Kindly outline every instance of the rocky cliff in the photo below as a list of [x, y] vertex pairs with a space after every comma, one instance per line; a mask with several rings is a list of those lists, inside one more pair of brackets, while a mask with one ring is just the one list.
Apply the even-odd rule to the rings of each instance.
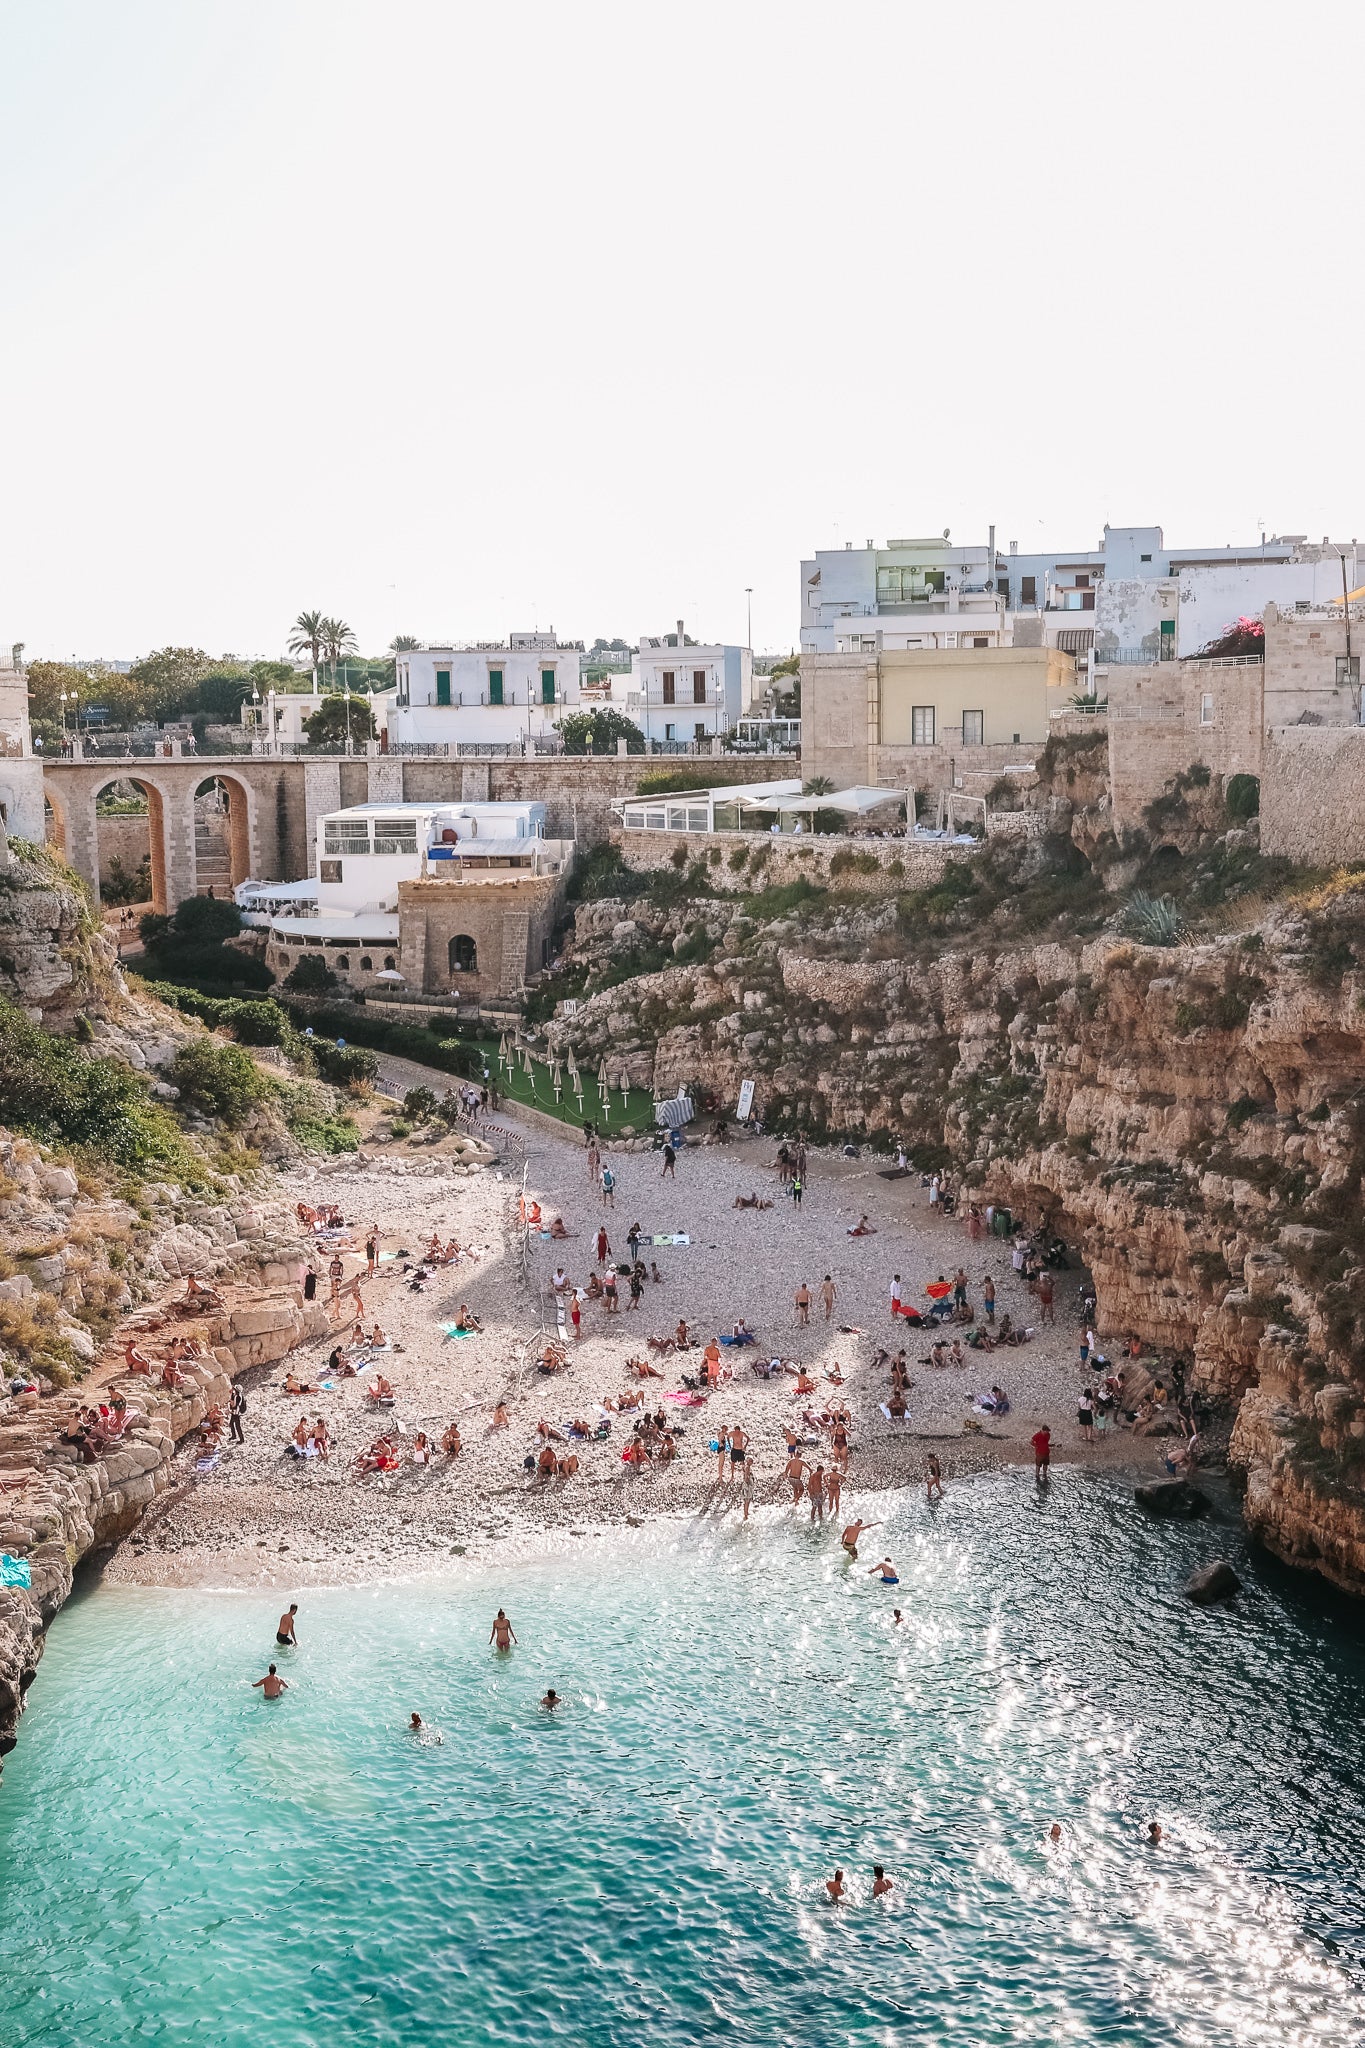
[[1254, 826], [1231, 825], [1207, 777], [1177, 778], [1138, 834], [1120, 842], [1110, 830], [1101, 746], [1052, 746], [1024, 800], [1035, 812], [1029, 835], [991, 846], [926, 890], [874, 893], [798, 887], [745, 895], [698, 862], [680, 887], [630, 881], [628, 894], [581, 903], [567, 965], [610, 985], [544, 1026], [549, 1044], [666, 1092], [685, 1085], [729, 1104], [748, 1075], [769, 1123], [911, 1147], [922, 1164], [953, 1164], [968, 1190], [1054, 1228], [1081, 1249], [1096, 1278], [1101, 1331], [1115, 1339], [1130, 1332], [1187, 1360], [1197, 1384], [1236, 1413], [1233, 1448], [1252, 1528], [1282, 1556], [1365, 1593], [1365, 1232], [1361, 1204], [1365, 1149], [1365, 874], [1309, 878], [1259, 856]]

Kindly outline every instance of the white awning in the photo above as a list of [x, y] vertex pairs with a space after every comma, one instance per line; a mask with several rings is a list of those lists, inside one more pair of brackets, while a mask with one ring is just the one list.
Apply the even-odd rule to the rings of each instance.
[[780, 809], [782, 813], [812, 814], [818, 811], [831, 809], [861, 815], [889, 804], [905, 804], [908, 793], [902, 789], [889, 789], [866, 786], [855, 786], [826, 794], [781, 799], [769, 807]]

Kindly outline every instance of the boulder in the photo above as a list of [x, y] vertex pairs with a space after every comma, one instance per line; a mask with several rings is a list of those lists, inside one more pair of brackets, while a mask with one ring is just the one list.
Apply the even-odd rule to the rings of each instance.
[[60, 1200], [73, 1198], [78, 1193], [78, 1183], [74, 1173], [64, 1167], [46, 1166], [40, 1170], [41, 1185], [51, 1199]]
[[1218, 1559], [1196, 1568], [1186, 1581], [1185, 1592], [1192, 1601], [1203, 1607], [1232, 1599], [1241, 1589], [1241, 1583], [1233, 1568], [1226, 1560]]
[[1195, 1519], [1208, 1514], [1210, 1504], [1206, 1496], [1184, 1479], [1171, 1479], [1138, 1486], [1135, 1490], [1135, 1502], [1151, 1515], [1164, 1518]]

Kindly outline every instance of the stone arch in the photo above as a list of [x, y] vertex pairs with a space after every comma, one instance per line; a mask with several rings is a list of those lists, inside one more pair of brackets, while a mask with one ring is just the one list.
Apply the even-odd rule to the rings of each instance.
[[453, 973], [477, 973], [477, 947], [475, 939], [470, 934], [460, 933], [450, 939], [448, 949], [449, 972]]
[[[166, 807], [163, 791], [153, 780], [134, 771], [110, 774], [90, 783], [89, 801], [93, 828], [93, 877], [87, 876], [99, 901], [98, 805], [100, 798], [117, 782], [128, 782], [146, 799], [148, 852], [151, 878], [151, 900], [154, 911], [164, 914], [174, 906], [167, 901]], [[45, 785], [56, 818], [59, 814], [59, 800], [49, 785]], [[65, 829], [69, 843], [70, 824], [69, 813]], [[67, 858], [72, 858], [68, 845]]]
[[[251, 878], [255, 820], [254, 811], [255, 794], [248, 782], [228, 771], [215, 770], [196, 784], [190, 797], [190, 831], [195, 853], [195, 892], [204, 894], [212, 883], [216, 894], [231, 898], [237, 886]], [[224, 830], [214, 831], [213, 796], [221, 796]]]
[[[155, 880], [156, 859], [160, 837], [157, 812], [159, 797], [145, 786], [138, 786], [132, 777], [119, 774], [94, 787], [94, 862], [99, 881], [101, 898], [103, 902], [113, 860], [118, 859], [126, 875], [135, 874], [145, 857], [152, 877], [147, 886], [147, 896], [135, 900], [144, 901], [150, 897], [154, 909], [164, 910], [164, 866], [161, 878], [161, 895], [158, 901]], [[101, 803], [108, 797], [122, 798], [130, 786], [145, 805], [143, 813], [110, 811], [102, 816]]]

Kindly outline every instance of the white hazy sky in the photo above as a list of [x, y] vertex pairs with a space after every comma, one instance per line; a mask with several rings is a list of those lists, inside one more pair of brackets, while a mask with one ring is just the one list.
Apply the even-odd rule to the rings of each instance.
[[742, 639], [749, 585], [756, 647], [789, 647], [798, 631], [798, 559], [817, 546], [952, 528], [955, 537], [1094, 546], [1104, 522], [1162, 521], [1171, 542], [1227, 542], [1268, 530], [1365, 535], [1361, 458], [1360, 7], [1185, 0], [1179, 5], [756, 3], [469, 6], [448, 0], [0, 0], [0, 641], [25, 640], [31, 655], [129, 657], [166, 641], [272, 655], [305, 605], [345, 615], [371, 652], [400, 632], [471, 639], [551, 623], [565, 636], [663, 631], [681, 614], [698, 637]]

